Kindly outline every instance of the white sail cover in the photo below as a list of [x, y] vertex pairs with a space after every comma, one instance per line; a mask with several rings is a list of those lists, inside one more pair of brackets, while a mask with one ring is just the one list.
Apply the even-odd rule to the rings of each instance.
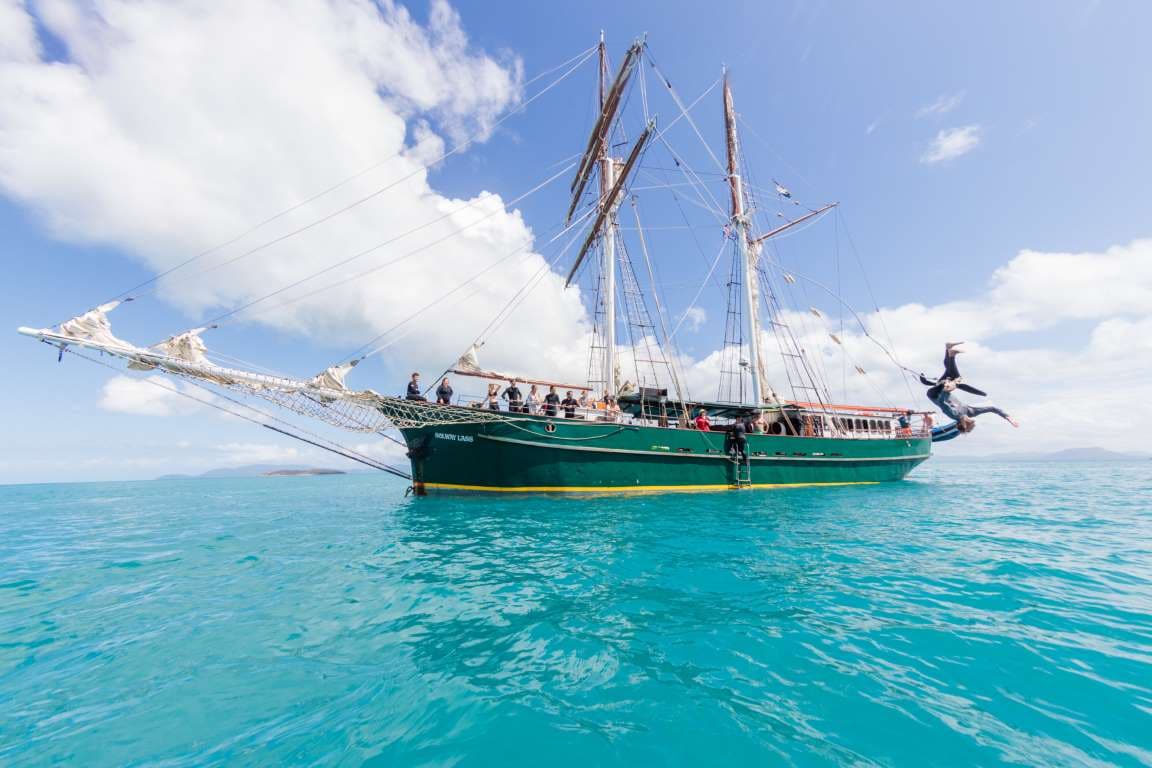
[[329, 367], [309, 380], [310, 386], [343, 391], [348, 390], [345, 380], [348, 373], [361, 361], [353, 360], [344, 364]]
[[482, 372], [478, 360], [478, 350], [480, 345], [474, 344], [459, 358], [455, 366], [456, 370], [479, 373]]
[[199, 335], [211, 327], [199, 327], [171, 337], [152, 348], [166, 355], [187, 362], [205, 365], [211, 364], [206, 357], [207, 347]]
[[137, 349], [134, 345], [117, 338], [112, 333], [107, 314], [121, 304], [121, 301], [111, 301], [60, 324], [58, 331], [60, 335], [80, 340], [89, 341], [112, 347], [122, 348], [128, 350]]

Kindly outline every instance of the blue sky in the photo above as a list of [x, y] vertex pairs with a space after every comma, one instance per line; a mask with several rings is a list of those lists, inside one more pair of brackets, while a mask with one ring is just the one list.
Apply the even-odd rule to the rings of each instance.
[[[390, 29], [432, 30], [408, 58], [356, 52], [350, 24], [316, 25], [318, 10], [305, 0], [285, 5], [269, 25], [262, 2], [238, 3], [233, 25], [270, 38], [254, 44], [205, 39], [210, 28], [180, 18], [182, 3], [153, 14], [109, 1], [94, 18], [86, 5], [3, 1], [0, 14], [0, 91], [27, 96], [66, 67], [89, 89], [71, 105], [72, 90], [53, 91], [57, 111], [36, 124], [16, 97], [0, 110], [0, 248], [4, 276], [0, 317], [8, 328], [54, 324], [151, 276], [158, 269], [340, 179], [388, 147], [373, 138], [398, 117], [410, 147], [422, 123], [447, 142], [507, 113], [516, 98], [476, 73], [489, 65], [533, 76], [588, 47], [604, 29], [615, 61], [632, 38], [646, 32], [653, 56], [683, 98], [693, 99], [729, 67], [742, 120], [745, 152], [761, 183], [777, 177], [808, 204], [836, 200], [898, 347], [914, 366], [934, 369], [942, 334], [972, 339], [969, 368], [1004, 406], [1032, 418], [1019, 433], [995, 423], [960, 447], [967, 452], [1094, 444], [1138, 448], [1137, 431], [1152, 426], [1147, 409], [1106, 433], [1087, 417], [1054, 438], [1040, 427], [1053, 414], [1078, 414], [1083, 403], [1149, 402], [1140, 371], [1152, 314], [1147, 273], [1126, 268], [1152, 258], [1139, 239], [1152, 237], [1152, 74], [1142, 61], [1152, 7], [1141, 2], [893, 3], [711, 3], [703, 15], [698, 3], [456, 3], [382, 8]], [[0, 482], [144, 477], [252, 460], [331, 463], [246, 425], [165, 402], [150, 413], [108, 409], [108, 371], [71, 358], [58, 365], [53, 351], [9, 332], [0, 341], [11, 374], [2, 383], [6, 411]], [[433, 169], [417, 196], [467, 200], [487, 190], [509, 200], [555, 171], [554, 163], [581, 149], [591, 120], [593, 70], [588, 66], [477, 145]], [[333, 331], [337, 315], [225, 327], [209, 338], [212, 348], [300, 375], [314, 373], [373, 336], [371, 317]], [[153, 342], [228, 308], [172, 288], [163, 298], [146, 297], [114, 313], [114, 328], [135, 342]], [[707, 266], [681, 230], [654, 236], [669, 307], [683, 311]], [[354, 384], [389, 391], [414, 364], [429, 369], [452, 360], [403, 346], [365, 365]], [[830, 225], [781, 244], [781, 258], [830, 280], [838, 228]], [[319, 266], [367, 243], [375, 215], [387, 237], [384, 202], [356, 223], [366, 240], [338, 230], [319, 232], [303, 246]], [[679, 341], [693, 361], [704, 361], [721, 343], [722, 296], [714, 290], [699, 302], [709, 319]], [[179, 137], [193, 119], [250, 149], [250, 156], [227, 164], [202, 145], [142, 137]], [[556, 225], [566, 203], [560, 184], [518, 205], [524, 224], [539, 237]], [[132, 151], [116, 155], [87, 117], [96, 110], [134, 128]], [[157, 170], [166, 160], [204, 169], [206, 191], [199, 199]], [[692, 113], [718, 152], [721, 145], [717, 92]], [[376, 87], [381, 104], [367, 104], [341, 65], [343, 55]], [[464, 274], [470, 261], [450, 255], [428, 258], [426, 273]], [[868, 310], [872, 299], [854, 272], [843, 284], [846, 299]], [[398, 282], [370, 295], [373, 303], [404, 299], [414, 283]], [[649, 74], [655, 112], [666, 122], [677, 112]], [[216, 48], [215, 70], [169, 51]], [[259, 100], [227, 80], [264, 71]], [[428, 95], [404, 67], [426, 66], [439, 79]], [[929, 163], [934, 141], [950, 138], [959, 155]], [[505, 332], [530, 336], [540, 327], [530, 310]], [[663, 207], [642, 202], [647, 220], [675, 223], [666, 199]], [[454, 11], [450, 32], [469, 39], [461, 50], [432, 17]], [[345, 114], [342, 100], [318, 100], [346, 86], [360, 101]], [[708, 160], [683, 129], [678, 140], [701, 169]], [[721, 236], [716, 228], [697, 231], [710, 257]], [[444, 350], [466, 347], [466, 328], [444, 336]], [[516, 363], [570, 365], [539, 351]], [[235, 189], [244, 189], [245, 209], [223, 214]], [[463, 317], [447, 313], [428, 319], [438, 332]], [[325, 29], [314, 66], [307, 60], [317, 25]], [[168, 52], [154, 73], [140, 63], [160, 48]], [[270, 289], [284, 282], [280, 274], [247, 277]], [[485, 97], [461, 98], [480, 81], [492, 87]], [[491, 239], [520, 236], [515, 220]], [[295, 252], [267, 254], [288, 269]], [[116, 163], [148, 153], [139, 168]], [[578, 321], [546, 330], [552, 340]]]

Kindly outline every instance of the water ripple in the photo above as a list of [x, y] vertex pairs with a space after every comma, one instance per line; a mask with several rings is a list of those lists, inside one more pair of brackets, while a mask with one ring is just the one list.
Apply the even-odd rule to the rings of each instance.
[[632, 498], [411, 500], [391, 480], [369, 476], [8, 487], [0, 491], [0, 763], [5, 765], [422, 764], [438, 765], [587, 764], [1152, 765], [1152, 479], [1143, 465], [938, 465], [902, 484], [757, 493]]

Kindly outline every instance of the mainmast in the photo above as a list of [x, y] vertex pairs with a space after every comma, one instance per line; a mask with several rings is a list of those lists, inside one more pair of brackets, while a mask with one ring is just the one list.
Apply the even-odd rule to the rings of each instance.
[[733, 101], [727, 74], [725, 72], [723, 90], [727, 146], [727, 165], [730, 195], [731, 226], [740, 255], [745, 304], [744, 321], [749, 350], [749, 365], [751, 369], [751, 401], [758, 406], [763, 404], [763, 392], [766, 388], [763, 379], [762, 358], [758, 304], [759, 292], [757, 288], [756, 257], [756, 247], [750, 242], [747, 217], [745, 213], [742, 181], [739, 171], [739, 149]]
[[[600, 142], [600, 190], [599, 203], [602, 212], [607, 211], [603, 233], [601, 271], [603, 282], [605, 309], [605, 342], [603, 372], [603, 381], [609, 394], [616, 396], [619, 383], [616, 376], [616, 286], [615, 243], [617, 228], [615, 203], [609, 200], [615, 179], [616, 161], [611, 157], [609, 135], [612, 126], [608, 123], [604, 127], [605, 134]], [[602, 114], [605, 106], [608, 66], [606, 48], [602, 30], [599, 48], [599, 103]]]
[[616, 373], [616, 269], [615, 243], [617, 232], [617, 199], [610, 199], [610, 193], [615, 182], [616, 161], [606, 153], [601, 159], [601, 196], [600, 201], [601, 209], [607, 213], [603, 231], [601, 272], [603, 279], [605, 310], [605, 346], [604, 379], [607, 391], [613, 396], [617, 394], [619, 384]]

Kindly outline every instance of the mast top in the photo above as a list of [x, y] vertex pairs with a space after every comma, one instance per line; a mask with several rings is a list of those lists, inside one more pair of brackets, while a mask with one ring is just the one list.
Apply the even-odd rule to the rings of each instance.
[[730, 191], [730, 206], [732, 218], [738, 219], [743, 217], [744, 210], [742, 189], [739, 174], [739, 146], [736, 125], [736, 117], [727, 68], [725, 68], [723, 78], [723, 94], [726, 134], [727, 156], [727, 168]]

